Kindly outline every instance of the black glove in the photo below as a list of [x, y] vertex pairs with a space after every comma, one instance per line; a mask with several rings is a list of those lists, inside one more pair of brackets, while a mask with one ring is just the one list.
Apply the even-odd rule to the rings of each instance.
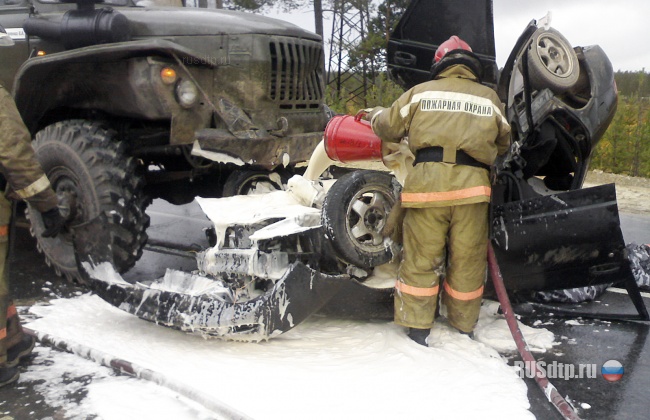
[[45, 229], [42, 234], [42, 237], [49, 238], [57, 236], [63, 229], [66, 221], [65, 220], [60, 213], [58, 208], [56, 207], [45, 212], [41, 213], [42, 218]]

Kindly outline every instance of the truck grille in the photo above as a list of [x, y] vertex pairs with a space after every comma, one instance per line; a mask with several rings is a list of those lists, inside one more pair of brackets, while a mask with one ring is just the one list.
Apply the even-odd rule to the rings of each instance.
[[280, 102], [280, 107], [284, 109], [307, 109], [318, 108], [323, 98], [323, 76], [321, 68], [322, 52], [322, 46], [318, 42], [285, 38], [278, 38], [270, 42], [271, 68], [271, 75], [269, 95], [271, 99]]

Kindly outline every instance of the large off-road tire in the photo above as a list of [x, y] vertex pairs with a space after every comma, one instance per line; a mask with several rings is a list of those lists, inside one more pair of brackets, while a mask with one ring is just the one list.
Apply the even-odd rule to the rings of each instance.
[[564, 36], [554, 29], [539, 28], [532, 36], [532, 43], [527, 53], [528, 67], [531, 85], [536, 89], [548, 88], [556, 93], [562, 93], [570, 89], [577, 83], [580, 74], [579, 63], [576, 53]]
[[260, 194], [283, 189], [283, 182], [287, 182], [278, 174], [262, 170], [242, 169], [236, 169], [227, 178], [223, 188], [223, 197], [228, 197], [238, 195], [249, 195]]
[[347, 263], [366, 269], [386, 263], [392, 259], [392, 250], [381, 233], [392, 207], [396, 203], [400, 188], [399, 184], [394, 177], [384, 172], [365, 170], [359, 170], [344, 175], [335, 182], [328, 192], [323, 204], [322, 215], [322, 224], [327, 238], [331, 243], [339, 259]]
[[37, 133], [33, 144], [37, 157], [57, 194], [60, 202], [71, 208], [66, 230], [54, 238], [45, 238], [41, 236], [44, 229], [42, 219], [35, 209], [28, 205], [28, 217], [31, 223], [32, 233], [36, 238], [38, 250], [44, 254], [46, 262], [58, 274], [72, 280], [84, 281], [78, 272], [72, 240], [71, 230], [75, 226], [91, 220], [102, 214], [107, 218], [112, 240], [111, 248], [114, 267], [119, 272], [124, 272], [133, 266], [140, 257], [147, 239], [146, 230], [149, 225], [149, 217], [144, 211], [149, 202], [142, 192], [143, 180], [136, 173], [136, 165], [133, 159], [125, 155], [114, 131], [104, 128], [100, 123], [81, 120], [67, 120], [50, 125]]

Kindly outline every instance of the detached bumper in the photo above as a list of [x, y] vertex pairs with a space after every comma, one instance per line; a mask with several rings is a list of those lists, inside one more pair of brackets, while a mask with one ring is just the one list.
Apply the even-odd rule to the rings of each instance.
[[283, 278], [264, 294], [256, 298], [240, 302], [229, 302], [228, 299], [217, 298], [213, 295], [192, 295], [150, 287], [143, 283], [135, 284], [108, 282], [95, 278], [90, 278], [93, 291], [108, 303], [142, 319], [185, 331], [189, 331], [236, 341], [257, 341], [266, 340], [288, 331], [322, 308], [341, 288], [350, 279], [346, 276], [326, 276], [299, 263], [290, 267]]

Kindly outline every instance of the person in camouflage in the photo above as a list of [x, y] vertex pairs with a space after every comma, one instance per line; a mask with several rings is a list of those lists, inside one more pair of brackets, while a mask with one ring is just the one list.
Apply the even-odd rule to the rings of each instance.
[[[0, 178], [0, 253], [0, 387], [16, 381], [19, 376], [18, 362], [30, 354], [34, 345], [34, 339], [23, 332], [17, 310], [10, 297], [6, 262], [8, 254], [9, 226], [11, 215], [11, 205], [4, 192], [13, 197], [27, 201], [40, 212], [46, 229], [42, 236], [49, 237], [56, 236], [63, 228], [65, 222], [58, 209], [57, 197], [48, 180], [35, 157], [30, 134], [23, 122], [13, 99], [4, 87], [0, 85], [0, 170], [3, 174]], [[0, 46], [14, 44], [0, 25]]]
[[409, 337], [419, 344], [426, 345], [429, 332], [433, 325], [440, 291], [449, 323], [462, 333], [472, 335], [479, 313], [486, 276], [488, 233], [488, 208], [491, 193], [490, 168], [498, 154], [503, 154], [509, 146], [510, 127], [503, 115], [503, 106], [494, 90], [481, 84], [482, 67], [478, 58], [461, 38], [454, 36], [438, 47], [432, 69], [432, 80], [420, 84], [407, 91], [388, 108], [373, 108], [367, 116], [374, 132], [384, 142], [398, 142], [406, 136], [410, 147], [416, 157], [414, 166], [405, 179], [400, 204], [405, 210], [402, 226], [403, 253], [395, 289], [395, 323], [409, 328]]

